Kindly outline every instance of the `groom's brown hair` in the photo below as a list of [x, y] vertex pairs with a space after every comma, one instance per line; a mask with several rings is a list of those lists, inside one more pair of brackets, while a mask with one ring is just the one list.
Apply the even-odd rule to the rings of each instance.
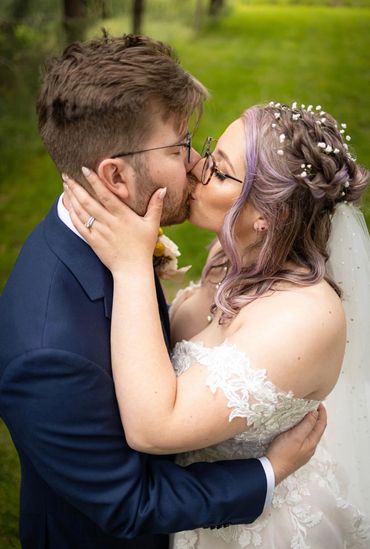
[[191, 115], [195, 112], [200, 116], [207, 93], [205, 88], [179, 65], [177, 57], [169, 46], [144, 36], [126, 35], [122, 37], [109, 37], [105, 32], [103, 37], [89, 42], [71, 44], [60, 57], [51, 59], [45, 66], [42, 85], [37, 103], [40, 134], [48, 151], [59, 170], [82, 182], [81, 169], [83, 165], [94, 169], [101, 160], [121, 151], [134, 151], [150, 134], [154, 110], [164, 121], [172, 115], [180, 127], [185, 127]]

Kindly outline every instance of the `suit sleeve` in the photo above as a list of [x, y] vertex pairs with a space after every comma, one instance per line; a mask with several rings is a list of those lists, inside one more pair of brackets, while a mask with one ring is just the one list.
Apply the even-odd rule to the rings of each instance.
[[131, 538], [150, 533], [166, 533], [197, 528], [253, 522], [263, 510], [266, 494], [266, 476], [259, 460], [240, 460], [212, 463], [199, 463], [183, 468], [166, 458], [139, 453], [128, 448], [119, 416], [112, 378], [102, 368], [80, 356], [60, 350], [43, 349], [30, 352], [12, 361], [7, 367], [1, 380], [0, 395], [2, 414], [11, 432], [16, 446], [24, 451], [40, 476], [61, 496], [91, 519], [104, 531], [118, 538]]

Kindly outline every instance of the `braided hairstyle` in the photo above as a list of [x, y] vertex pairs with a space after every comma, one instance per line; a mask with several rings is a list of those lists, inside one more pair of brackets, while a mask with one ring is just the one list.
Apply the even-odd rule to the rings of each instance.
[[[206, 265], [202, 274], [203, 281], [215, 267], [228, 265], [227, 275], [216, 291], [213, 311], [221, 309], [221, 323], [233, 318], [243, 306], [272, 291], [278, 281], [287, 281], [303, 286], [312, 285], [325, 278], [340, 296], [340, 289], [326, 272], [326, 263], [328, 258], [327, 245], [330, 234], [332, 216], [338, 203], [344, 201], [357, 204], [369, 183], [369, 172], [357, 164], [347, 147], [350, 136], [346, 135], [346, 124], [339, 126], [333, 117], [318, 107], [297, 107], [296, 102], [291, 106], [271, 102], [268, 106], [255, 106], [245, 111], [242, 116], [244, 122], [246, 142], [246, 176], [241, 194], [226, 216], [222, 231], [223, 251], [218, 253]], [[268, 222], [269, 230], [260, 234], [258, 242], [241, 253], [234, 245], [235, 224], [248, 201]], [[246, 268], [242, 258], [252, 250], [258, 249], [256, 262]], [[293, 270], [285, 266], [291, 261], [296, 266]]]

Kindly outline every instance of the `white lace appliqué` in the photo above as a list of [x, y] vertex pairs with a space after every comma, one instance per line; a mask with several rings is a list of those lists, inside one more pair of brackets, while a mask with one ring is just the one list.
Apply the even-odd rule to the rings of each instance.
[[[266, 510], [252, 525], [235, 525], [213, 530], [203, 529], [175, 534], [173, 541], [173, 549], [202, 549], [202, 545], [209, 547], [233, 549], [257, 547], [261, 549], [370, 549], [370, 535], [367, 522], [362, 514], [347, 502], [338, 479], [336, 465], [325, 450], [319, 447], [313, 459], [307, 464], [276, 487], [271, 508]], [[280, 391], [268, 378], [265, 370], [253, 368], [247, 356], [235, 346], [226, 342], [210, 349], [199, 342], [183, 342], [174, 346], [173, 365], [178, 376], [185, 372], [192, 364], [199, 363], [208, 367], [207, 385], [214, 394], [218, 389], [224, 392], [230, 411], [229, 419], [240, 417], [246, 418], [246, 431], [219, 444], [200, 450], [185, 453], [178, 456], [178, 463], [184, 466], [197, 461], [213, 461], [263, 456], [273, 438], [295, 425], [309, 412], [317, 408], [319, 401], [295, 398], [292, 392]]]

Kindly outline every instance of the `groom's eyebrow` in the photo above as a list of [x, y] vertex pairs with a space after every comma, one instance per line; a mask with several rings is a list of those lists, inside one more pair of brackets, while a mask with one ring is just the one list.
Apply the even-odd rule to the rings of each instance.
[[216, 151], [228, 165], [235, 176], [235, 174], [234, 168], [227, 154], [221, 149], [217, 149], [217, 151]]

